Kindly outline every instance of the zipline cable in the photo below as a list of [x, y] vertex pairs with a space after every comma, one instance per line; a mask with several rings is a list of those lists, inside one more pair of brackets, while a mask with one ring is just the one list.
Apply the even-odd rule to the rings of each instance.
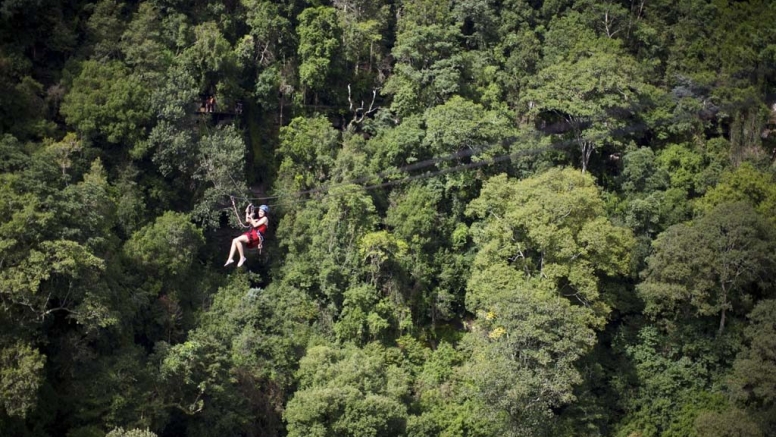
[[[246, 200], [271, 200], [278, 199], [282, 197], [292, 197], [324, 191], [327, 191], [337, 187], [363, 183], [376, 178], [384, 178], [392, 176], [397, 173], [408, 172], [440, 163], [446, 161], [468, 157], [488, 150], [499, 145], [507, 146], [515, 143], [522, 138], [518, 138], [513, 136], [493, 143], [480, 148], [475, 148], [469, 147], [451, 154], [432, 158], [404, 166], [391, 169], [372, 175], [366, 176], [340, 183], [325, 185], [314, 188], [280, 195], [259, 197], [246, 197], [234, 196], [235, 199]], [[530, 136], [537, 137], [543, 135], [539, 132], [533, 131], [528, 134], [521, 135], [526, 138]], [[560, 125], [565, 123], [560, 122], [553, 125], [554, 126]], [[224, 196], [233, 196], [225, 193]]]
[[[432, 158], [405, 166], [335, 184], [330, 184], [306, 190], [272, 196], [256, 197], [241, 197], [223, 193], [233, 199], [252, 200], [276, 200], [291, 197], [295, 197], [322, 192], [327, 192], [337, 188], [351, 186], [366, 182], [370, 180], [389, 177], [402, 172], [407, 172], [455, 159], [472, 156], [477, 153], [484, 152], [499, 145], [509, 146], [528, 138], [542, 136], [540, 131], [533, 131], [523, 135], [510, 137], [481, 148], [469, 148], [444, 156]], [[522, 156], [538, 154], [551, 150], [561, 150], [578, 143], [578, 139], [569, 139], [544, 147], [522, 150], [508, 154], [497, 156], [487, 159], [419, 175], [409, 176], [397, 180], [363, 186], [354, 190], [338, 193], [337, 195], [398, 185], [412, 181], [485, 166]], [[611, 135], [619, 135], [651, 129], [643, 122], [638, 122], [615, 130], [608, 134], [601, 134], [596, 137], [588, 138], [588, 141], [595, 141]], [[269, 206], [275, 206], [302, 203], [310, 199], [298, 199], [293, 201], [270, 204]], [[660, 124], [672, 123], [682, 119], [693, 118], [689, 116], [677, 116]], [[560, 122], [550, 126], [551, 127], [566, 124], [565, 122]], [[651, 128], [660, 127], [656, 125]]]
[[[439, 163], [440, 162], [469, 156], [486, 150], [496, 146], [496, 144], [489, 144], [482, 148], [478, 149], [469, 147], [469, 149], [461, 150], [452, 154], [432, 158], [382, 172], [338, 184], [337, 185], [346, 185], [362, 183], [374, 178], [389, 177], [390, 173], [399, 172], [407, 172]], [[249, 200], [271, 200], [286, 196], [295, 196], [314, 193], [320, 191], [324, 191], [335, 187], [336, 185], [329, 185], [300, 191], [282, 195], [258, 197], [243, 197], [235, 196], [236, 199]], [[481, 121], [476, 124], [475, 128], [479, 128], [483, 125], [489, 124], [489, 121]]]

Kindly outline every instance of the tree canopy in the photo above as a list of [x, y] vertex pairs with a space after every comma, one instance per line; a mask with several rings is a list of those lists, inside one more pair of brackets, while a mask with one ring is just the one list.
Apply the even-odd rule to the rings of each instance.
[[[27, 437], [430, 436], [676, 437], [776, 435], [776, 286], [776, 4], [766, 0], [602, 0], [371, 0], [110, 1], [9, 0], [0, 3], [0, 435]], [[223, 265], [234, 239], [244, 233], [250, 206], [267, 206], [263, 245], [244, 251], [248, 261]]]

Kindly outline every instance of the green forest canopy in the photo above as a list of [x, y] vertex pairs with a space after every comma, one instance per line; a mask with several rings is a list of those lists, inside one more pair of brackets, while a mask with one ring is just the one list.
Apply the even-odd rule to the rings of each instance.
[[[766, 0], [547, 0], [380, 0], [98, 1], [13, 0], [0, 3], [0, 434], [12, 436], [120, 437], [207, 436], [588, 436], [776, 436], [776, 5]], [[229, 196], [243, 209], [248, 202], [269, 204], [271, 227], [262, 252], [250, 252], [244, 268], [222, 267], [232, 239], [242, 232]]]

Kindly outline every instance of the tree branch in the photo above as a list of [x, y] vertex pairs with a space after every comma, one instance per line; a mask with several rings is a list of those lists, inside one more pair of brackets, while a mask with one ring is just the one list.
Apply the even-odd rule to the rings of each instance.
[[372, 90], [372, 98], [368, 109], [364, 110], [364, 102], [362, 99], [360, 107], [354, 109], [354, 105], [352, 100], [351, 89], [350, 83], [347, 86], [348, 91], [348, 95], [349, 109], [353, 114], [353, 119], [349, 122], [348, 126], [351, 126], [355, 124], [360, 124], [364, 120], [366, 116], [376, 111], [379, 107], [375, 107], [374, 105], [376, 98], [376, 94], [377, 90], [375, 89]]

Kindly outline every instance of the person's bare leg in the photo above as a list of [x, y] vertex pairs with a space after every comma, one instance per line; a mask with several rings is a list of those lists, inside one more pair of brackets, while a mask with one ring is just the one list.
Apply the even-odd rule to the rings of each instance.
[[234, 262], [233, 259], [235, 251], [239, 251], [241, 261], [237, 266], [241, 266], [244, 261], [242, 261], [244, 258], [242, 245], [243, 241], [245, 243], [249, 242], [248, 236], [242, 235], [237, 237], [232, 240], [232, 243], [229, 256], [227, 261], [224, 266], [226, 266]]
[[238, 263], [238, 267], [241, 266], [247, 260], [244, 255], [243, 243], [247, 243], [250, 241], [247, 235], [241, 235], [233, 240], [228, 264], [232, 262], [235, 250], [239, 252], [240, 257], [240, 261]]
[[227, 266], [235, 261], [233, 259], [234, 254], [237, 249], [236, 247], [237, 241], [236, 242], [236, 238], [232, 240], [230, 251], [228, 258], [224, 266]]
[[242, 242], [237, 242], [237, 248], [239, 252], [240, 256], [240, 260], [237, 265], [238, 267], [242, 266], [247, 259], [244, 255], [244, 251]]

